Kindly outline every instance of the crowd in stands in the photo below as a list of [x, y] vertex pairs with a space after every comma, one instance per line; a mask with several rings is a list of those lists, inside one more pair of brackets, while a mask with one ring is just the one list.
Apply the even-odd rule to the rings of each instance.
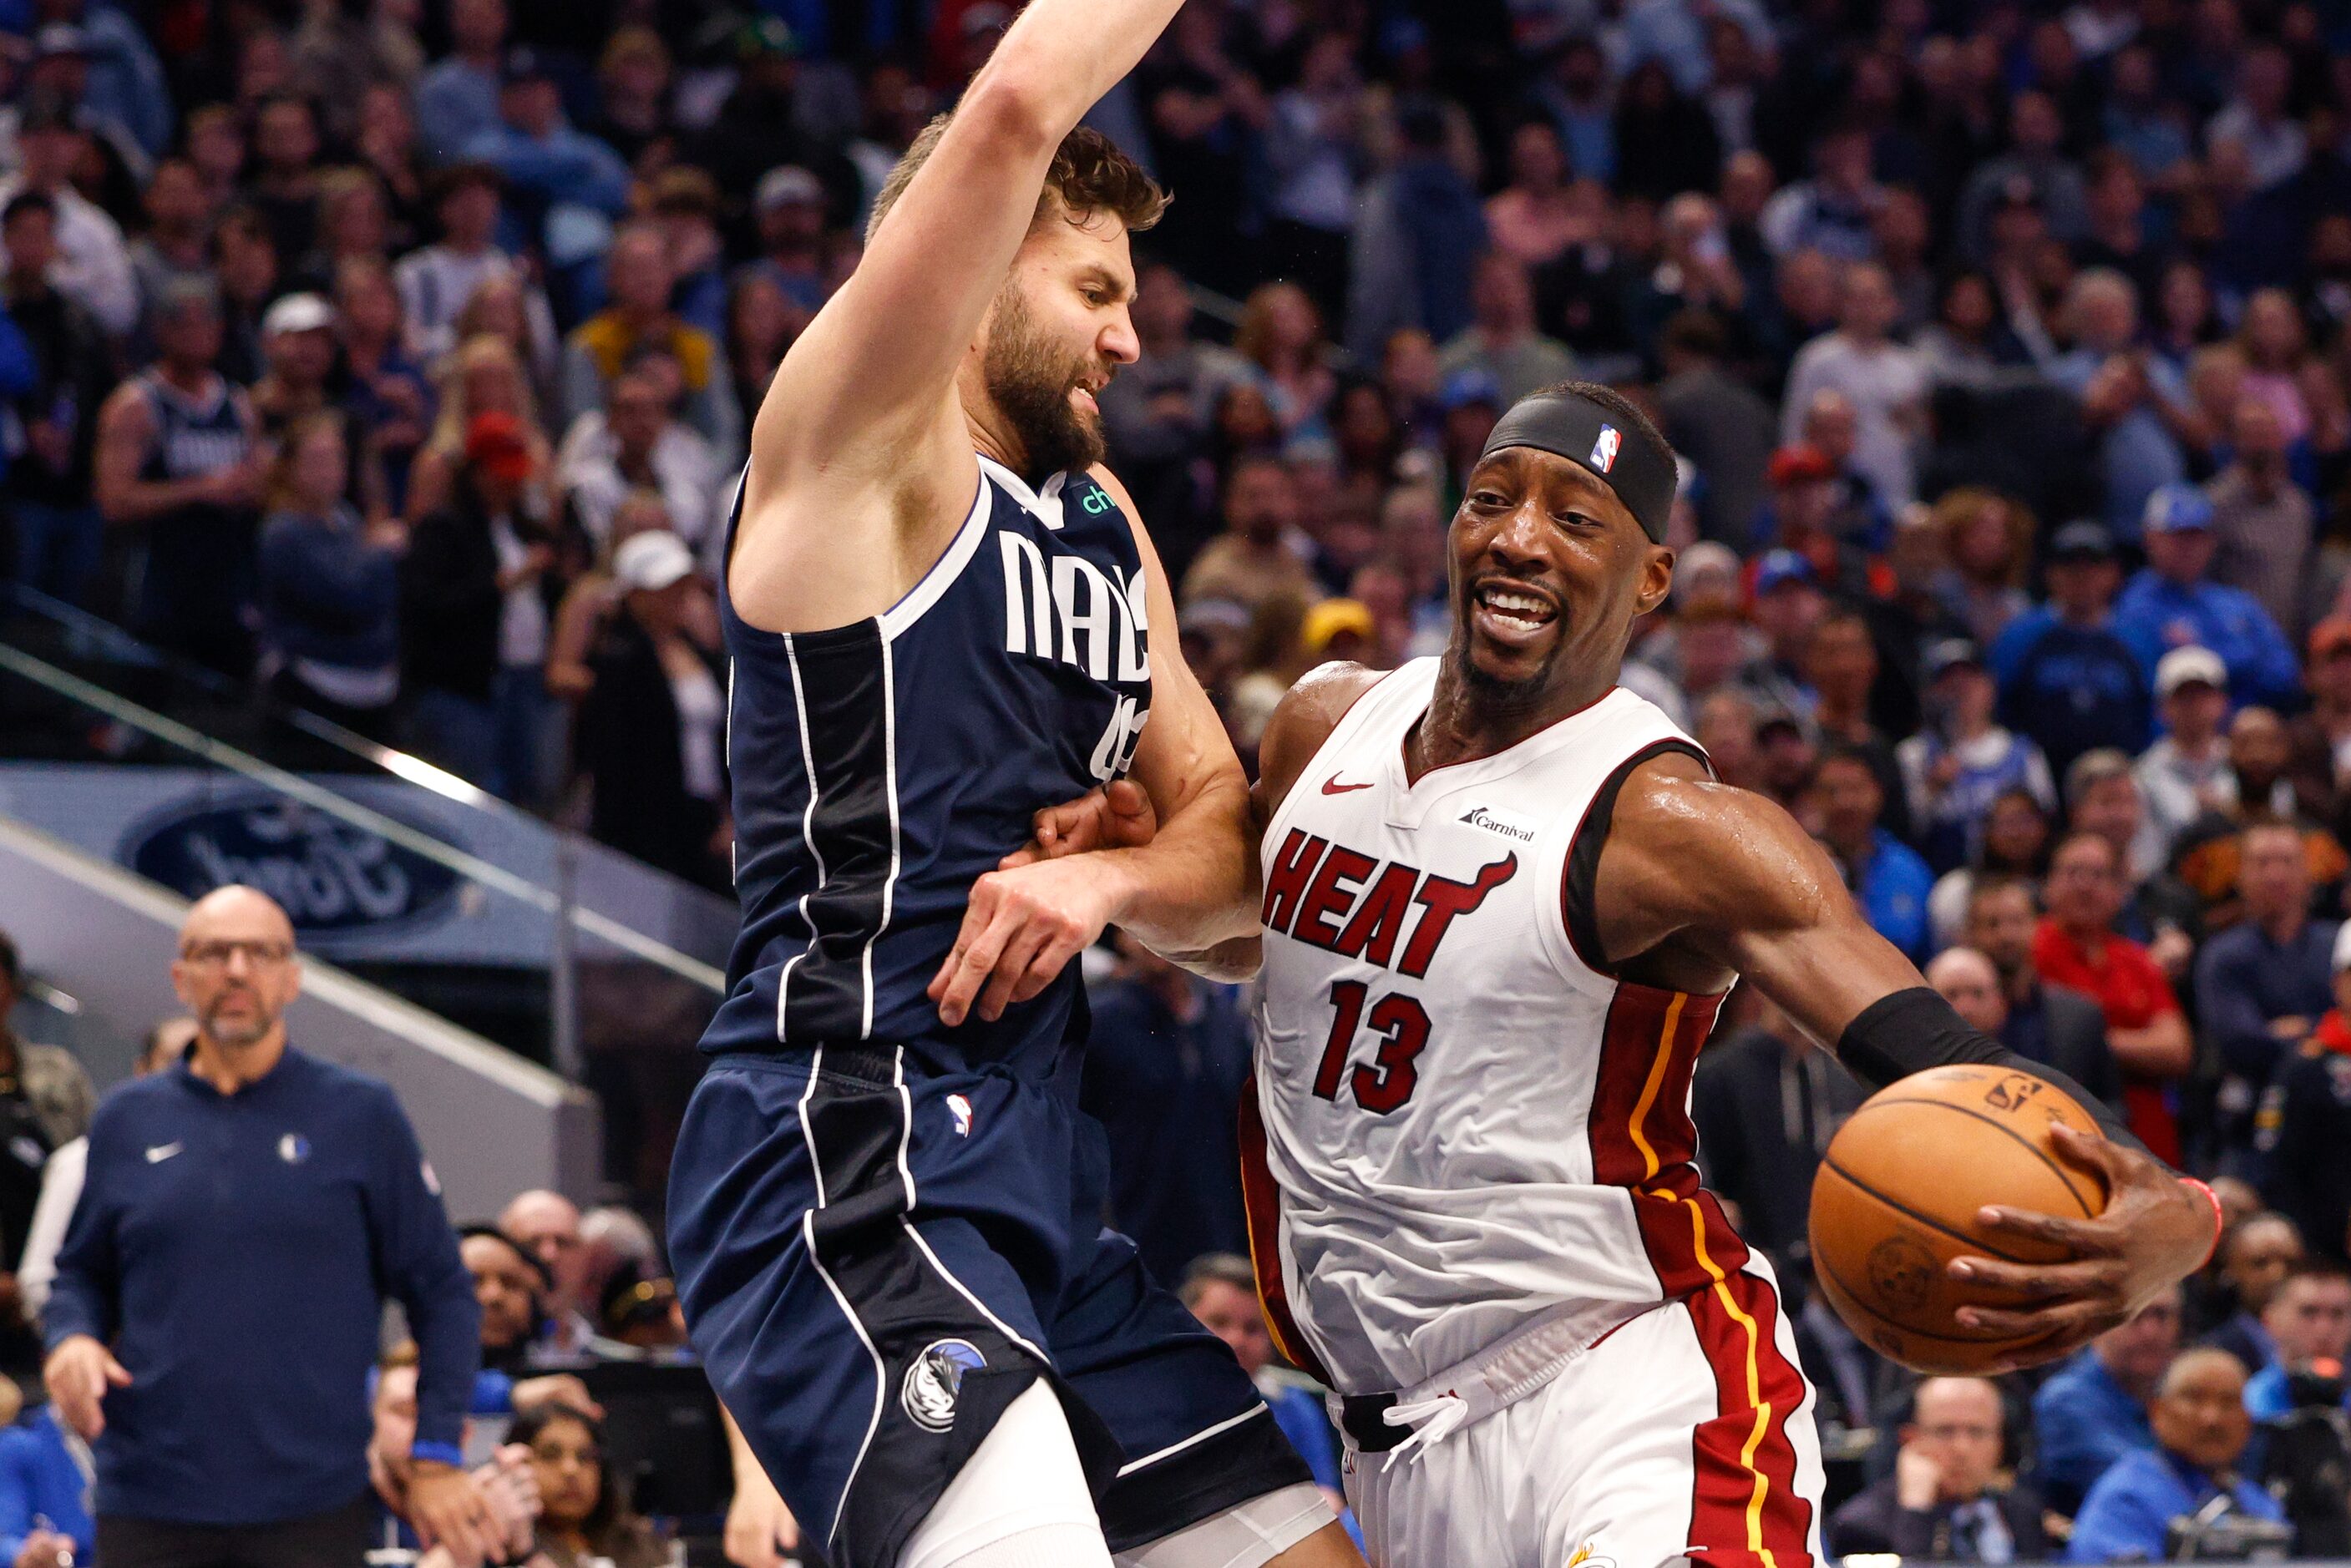
[[[1571, 375], [1612, 383], [1651, 408], [1683, 459], [1673, 600], [1640, 625], [1624, 681], [1687, 725], [1726, 781], [1772, 795], [1821, 838], [1869, 917], [1975, 1024], [2113, 1100], [2152, 1150], [2223, 1183], [2237, 1220], [2211, 1272], [2041, 1383], [1910, 1385], [1809, 1299], [1800, 1314], [1827, 1425], [1883, 1435], [1830, 1536], [1984, 1559], [2162, 1553], [2165, 1521], [2226, 1494], [2228, 1516], [2337, 1539], [2299, 1414], [2341, 1398], [2351, 1186], [2351, 16], [2315, 0], [1197, 0], [1092, 118], [1176, 192], [1166, 222], [1137, 241], [1141, 358], [1102, 396], [1113, 457], [1177, 587], [1180, 641], [1246, 760], [1288, 683], [1326, 659], [1392, 666], [1446, 642], [1445, 530], [1482, 441], [1513, 398]], [[0, 0], [0, 533], [13, 579], [593, 832], [653, 864], [723, 889], [729, 842], [715, 595], [733, 476], [769, 374], [858, 256], [864, 217], [893, 160], [985, 59], [1009, 11], [994, 0], [723, 5], [528, 0]], [[1129, 948], [1099, 953], [1090, 1104], [1113, 1127], [1118, 1218], [1165, 1278], [1241, 1242], [1229, 1127], [1249, 1043], [1238, 1001]], [[1807, 1184], [1856, 1086], [1743, 994], [1729, 1005], [1694, 1094], [1709, 1174], [1802, 1299]], [[674, 1345], [655, 1269], [609, 1302], [513, 1220], [466, 1243], [485, 1299], [538, 1301], [565, 1345]], [[89, 1104], [5, 1034], [0, 1106], [44, 1153], [26, 1179], [0, 1149], [0, 1237]], [[592, 1410], [532, 1427], [537, 1488], [598, 1531]], [[1229, 1307], [1215, 1265], [1194, 1298]]]

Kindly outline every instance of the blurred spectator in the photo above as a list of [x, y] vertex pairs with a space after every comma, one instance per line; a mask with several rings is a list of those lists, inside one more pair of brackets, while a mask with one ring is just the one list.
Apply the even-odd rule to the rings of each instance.
[[344, 369], [338, 403], [350, 430], [360, 432], [383, 485], [383, 504], [393, 514], [402, 514], [410, 466], [429, 434], [434, 398], [428, 379], [402, 349], [399, 300], [390, 275], [381, 260], [355, 258], [341, 262], [335, 273], [333, 306]]
[[2298, 637], [2313, 598], [2309, 571], [2316, 516], [2311, 499], [2288, 473], [2287, 436], [2273, 404], [2249, 394], [2233, 410], [2228, 436], [2232, 459], [2204, 488], [2213, 511], [2212, 529], [2218, 543], [2211, 580], [2250, 594], [2289, 637]]
[[1222, 513], [1226, 530], [1202, 546], [1182, 582], [1180, 597], [1186, 604], [1203, 598], [1225, 598], [1252, 610], [1272, 597], [1286, 594], [1311, 600], [1314, 591], [1298, 523], [1297, 485], [1286, 465], [1270, 456], [1248, 456], [1236, 461], [1226, 482]]
[[1212, 1253], [1196, 1259], [1182, 1275], [1178, 1296], [1201, 1324], [1228, 1346], [1266, 1400], [1284, 1435], [1306, 1462], [1336, 1512], [1343, 1508], [1339, 1444], [1317, 1387], [1302, 1375], [1274, 1363], [1274, 1351], [1249, 1258], [1228, 1253]]
[[[93, 454], [99, 411], [115, 379], [115, 358], [99, 327], [83, 308], [52, 286], [57, 254], [55, 203], [38, 192], [19, 193], [0, 211], [0, 244], [6, 247], [5, 306], [0, 324], [0, 389], [21, 433], [22, 446], [6, 462], [4, 494], [14, 537], [13, 574], [18, 582], [71, 604], [83, 604], [100, 560], [102, 521], [90, 501]], [[21, 333], [19, 354], [11, 354], [9, 337]]]
[[1513, 404], [1541, 389], [1570, 379], [1575, 373], [1575, 360], [1565, 346], [1536, 331], [1533, 294], [1524, 263], [1506, 252], [1493, 251], [1478, 260], [1472, 294], [1473, 323], [1442, 347], [1439, 369], [1449, 375], [1468, 371], [1480, 371], [1499, 388], [1504, 405]]
[[[1783, 1014], [1766, 1003], [1755, 1019], [1701, 1054], [1694, 1076], [1689, 1112], [1698, 1131], [1707, 1187], [1738, 1206], [1740, 1233], [1750, 1244], [1776, 1259], [1801, 1258], [1809, 1252], [1808, 1214], [1813, 1180], [1833, 1136], [1866, 1096], [1858, 1084], [1827, 1054], [1810, 1046]], [[1759, 1105], [1776, 1106], [1781, 1114], [1758, 1117], [1752, 1109]]]
[[1959, 940], [1992, 964], [2002, 996], [2001, 1023], [1989, 1032], [2022, 1057], [2052, 1065], [2119, 1109], [2123, 1086], [2107, 1041], [2105, 1017], [2093, 997], [2043, 981], [2031, 957], [2039, 909], [2031, 882], [2018, 876], [1981, 877], [1971, 888]]
[[[0, 1428], [0, 1560], [21, 1568], [60, 1568], [95, 1552], [96, 1524], [90, 1510], [89, 1478], [84, 1474], [81, 1439], [68, 1430], [54, 1405], [45, 1405], [27, 1420]], [[20, 1407], [23, 1399], [13, 1385], [0, 1392], [0, 1410]]]
[[509, 800], [535, 801], [544, 784], [540, 755], [551, 711], [543, 679], [552, 592], [553, 545], [525, 505], [528, 488], [540, 472], [521, 422], [507, 412], [475, 413], [465, 431], [464, 462], [450, 502], [417, 523], [401, 572], [402, 686], [412, 705], [420, 748], [444, 766]]
[[2028, 608], [2009, 624], [1990, 649], [1990, 665], [2000, 685], [2001, 721], [2042, 748], [2050, 769], [2061, 776], [2085, 752], [2106, 746], [2135, 753], [2147, 742], [2150, 719], [2147, 681], [2130, 649], [2114, 631], [2112, 607], [2122, 580], [2113, 537], [2101, 524], [2079, 520], [2059, 528], [2051, 542], [2047, 565], [2048, 603]]
[[2176, 1120], [2163, 1085], [2189, 1071], [2193, 1043], [2168, 979], [2146, 947], [2114, 933], [2113, 923], [2122, 906], [2122, 869], [2110, 840], [2078, 831], [2060, 844], [2053, 856], [2047, 885], [2047, 913], [2033, 935], [2033, 964], [2044, 980], [2096, 997], [2106, 1017], [2108, 1047], [2129, 1077], [2125, 1092], [2132, 1130], [2160, 1157], [2178, 1162], [2181, 1155]]
[[2283, 1525], [2283, 1511], [2258, 1484], [2240, 1477], [2235, 1468], [2252, 1432], [2244, 1401], [2245, 1374], [2233, 1356], [2215, 1349], [2189, 1349], [2165, 1368], [2152, 1407], [2154, 1434], [2159, 1447], [2125, 1454], [2091, 1487], [2076, 1517], [2066, 1552], [2067, 1562], [2092, 1563], [2166, 1560], [2174, 1554], [2174, 1525], [2225, 1497], [2227, 1511]]
[[1120, 932], [1114, 940], [1120, 963], [1113, 980], [1090, 987], [1092, 1015], [1080, 1105], [1110, 1132], [1111, 1210], [1115, 1228], [1134, 1239], [1155, 1279], [1179, 1278], [1191, 1259], [1247, 1249], [1232, 1111], [1249, 1071], [1250, 1033], [1234, 991], [1196, 979]]
[[2239, 884], [2243, 918], [2209, 939], [2196, 960], [2196, 996], [2205, 1034], [2220, 1058], [2216, 1128], [2222, 1168], [2251, 1175], [2255, 1145], [2257, 1104], [2283, 1061], [2300, 1051], [2331, 1005], [2334, 992], [2332, 964], [2340, 922], [2310, 919], [2311, 882], [2303, 833], [2291, 822], [2263, 816], [2249, 820], [2239, 833]]
[[1764, 503], [1766, 470], [1776, 444], [1776, 424], [1770, 404], [1727, 369], [1728, 339], [1720, 323], [1708, 313], [1685, 309], [1666, 321], [1660, 348], [1665, 375], [1656, 398], [1660, 426], [1677, 453], [1696, 466], [1700, 479], [1697, 500], [1701, 535], [1739, 548], [1748, 543], [1750, 526]]
[[[262, 1562], [353, 1561], [369, 1535], [367, 1376], [377, 1349], [385, 1297], [397, 1297], [423, 1349], [422, 1418], [408, 1453], [391, 1456], [393, 1486], [422, 1532], [470, 1552], [493, 1547], [484, 1501], [456, 1465], [465, 1393], [475, 1363], [475, 1311], [434, 1179], [399, 1103], [384, 1085], [288, 1049], [283, 1014], [300, 985], [292, 926], [277, 905], [250, 888], [228, 886], [196, 902], [184, 920], [172, 980], [201, 1027], [187, 1062], [110, 1095], [91, 1127], [87, 1179], [47, 1303], [46, 1385], [61, 1417], [94, 1449], [99, 1555], [117, 1565], [220, 1556]], [[252, 1196], [239, 1205], [189, 1204], [184, 1184], [146, 1174], [177, 1158]]]
[[2275, 1287], [2260, 1317], [2273, 1353], [2266, 1364], [2252, 1373], [2245, 1387], [2244, 1403], [2256, 1420], [2271, 1420], [2286, 1415], [2298, 1403], [2289, 1383], [2293, 1375], [2310, 1369], [2315, 1364], [2339, 1364], [2351, 1348], [2351, 1276], [2338, 1262], [2304, 1262], [2294, 1265]]
[[[26, 1320], [38, 1323], [56, 1274], [56, 1260], [86, 1179], [89, 1142], [86, 1129], [57, 1146], [42, 1168], [39, 1200], [30, 1220], [17, 1269], [17, 1280]], [[150, 1031], [132, 1065], [133, 1075], [143, 1076], [162, 1071], [183, 1060], [198, 1032], [197, 1020], [183, 1015], [163, 1021]], [[5, 1008], [0, 1006], [0, 1019], [5, 1019]]]
[[[459, 1251], [478, 1310], [482, 1377], [474, 1396], [476, 1414], [512, 1408], [512, 1386], [532, 1363], [545, 1314], [545, 1298], [550, 1283], [545, 1268], [534, 1252], [494, 1225], [474, 1224], [460, 1228]], [[485, 1395], [485, 1385], [497, 1392]]]
[[1887, 1552], [1936, 1562], [1997, 1563], [2043, 1561], [2048, 1551], [2040, 1499], [2029, 1487], [2001, 1484], [2004, 1409], [1996, 1384], [1980, 1377], [1933, 1377], [1914, 1389], [1911, 1418], [1902, 1426], [1895, 1471], [1844, 1503], [1827, 1522], [1827, 1537], [1838, 1553]]
[[2080, 1510], [2084, 1495], [2115, 1463], [2128, 1454], [2152, 1450], [2157, 1444], [2147, 1408], [2177, 1346], [2180, 1335], [2181, 1293], [2176, 1286], [2158, 1295], [2128, 1322], [2104, 1334], [2064, 1363], [2035, 1392], [2032, 1405], [2038, 1446], [2034, 1480], [2050, 1507], [2061, 1513]]
[[250, 593], [258, 480], [257, 429], [250, 403], [214, 368], [222, 349], [223, 322], [216, 296], [203, 285], [172, 285], [158, 303], [152, 325], [158, 350], [157, 363], [112, 391], [100, 410], [93, 468], [93, 498], [109, 524], [136, 528], [146, 543], [147, 566], [132, 625], [150, 640], [220, 670], [241, 676], [252, 664], [243, 610]]
[[486, 163], [460, 163], [438, 171], [426, 192], [439, 233], [438, 241], [410, 252], [394, 265], [393, 276], [401, 299], [408, 357], [430, 369], [457, 345], [456, 321], [478, 289], [489, 281], [514, 276], [517, 264], [495, 244], [500, 223], [502, 179], [497, 171]]
[[1821, 811], [1820, 836], [1843, 872], [1846, 884], [1871, 925], [1916, 963], [1927, 958], [1928, 943], [1927, 900], [1933, 878], [1924, 860], [1879, 825], [1886, 795], [1867, 756], [1846, 746], [1827, 750], [1820, 761], [1814, 785]]
[[2331, 961], [2334, 1005], [2320, 1018], [2299, 1053], [2286, 1060], [2277, 1078], [2279, 1106], [2276, 1138], [2266, 1187], [2277, 1208], [2294, 1219], [2313, 1252], [2337, 1261], [2345, 1255], [2346, 1221], [2351, 1221], [2351, 924], [2338, 930]]
[[1329, 361], [1329, 347], [1321, 313], [1304, 290], [1292, 283], [1276, 282], [1259, 286], [1247, 300], [1235, 337], [1235, 349], [1257, 369], [1257, 382], [1285, 439], [1301, 434], [1328, 436], [1328, 414], [1339, 383]]
[[1519, 124], [1510, 136], [1507, 165], [1508, 183], [1485, 203], [1485, 216], [1493, 245], [1531, 269], [1550, 264], [1584, 234], [1584, 224], [1569, 200], [1567, 180], [1572, 170], [1555, 128], [1539, 119]]
[[1992, 798], [1967, 862], [1938, 877], [1929, 900], [1929, 916], [1937, 946], [1955, 940], [1964, 923], [1974, 888], [1980, 880], [2012, 876], [2036, 885], [2045, 872], [2055, 836], [2055, 813], [2029, 790], [2020, 786], [2005, 789]]
[[574, 330], [566, 342], [562, 372], [564, 406], [571, 418], [603, 408], [615, 380], [643, 354], [658, 351], [674, 364], [679, 381], [677, 412], [726, 462], [740, 450], [741, 418], [718, 347], [707, 334], [676, 317], [669, 305], [675, 275], [661, 234], [648, 224], [625, 228], [613, 241], [608, 260], [607, 280], [612, 304]]
[[821, 182], [811, 171], [793, 164], [772, 169], [762, 177], [754, 194], [753, 209], [761, 245], [761, 256], [749, 265], [748, 272], [773, 284], [790, 306], [810, 317], [822, 307], [830, 289], [825, 245], [827, 194]]
[[416, 88], [417, 118], [431, 138], [429, 151], [434, 162], [449, 162], [482, 133], [491, 130], [497, 123], [500, 57], [509, 22], [505, 0], [453, 0], [447, 11], [452, 54], [423, 72]]
[[2276, 1340], [2262, 1320], [2283, 1279], [2306, 1257], [2299, 1231], [2288, 1216], [2265, 1210], [2228, 1229], [2218, 1256], [2230, 1315], [2204, 1335], [2201, 1343], [2229, 1351], [2245, 1366], [2249, 1376], [2258, 1374], [2279, 1359]]
[[528, 1447], [540, 1506], [529, 1568], [659, 1568], [674, 1560], [646, 1519], [630, 1508], [618, 1470], [606, 1450], [602, 1424], [591, 1415], [559, 1403], [537, 1405], [517, 1415], [508, 1440]]
[[554, 1352], [577, 1350], [594, 1332], [585, 1310], [593, 1304], [587, 1280], [588, 1251], [581, 1234], [581, 1216], [577, 1207], [558, 1192], [534, 1189], [514, 1198], [498, 1215], [496, 1227], [535, 1254], [551, 1283], [547, 1302], [546, 1344]]
[[1865, 127], [1854, 123], [1834, 127], [1813, 145], [1813, 177], [1791, 182], [1772, 196], [1761, 213], [1759, 226], [1765, 244], [1776, 256], [1808, 251], [1842, 262], [1866, 262], [1876, 254], [1873, 227], [1886, 193], [1873, 176], [1871, 136]]
[[82, 306], [110, 336], [127, 336], [137, 323], [140, 306], [137, 283], [119, 223], [76, 188], [72, 180], [86, 146], [66, 107], [50, 99], [37, 99], [26, 105], [16, 129], [17, 164], [15, 173], [0, 178], [0, 211], [20, 194], [29, 192], [47, 196], [53, 206], [56, 256], [50, 266], [50, 281], [58, 291]]
[[1470, 271], [1488, 244], [1485, 223], [1475, 191], [1448, 159], [1444, 116], [1432, 105], [1412, 102], [1399, 112], [1400, 151], [1393, 167], [1368, 186], [1360, 203], [1349, 266], [1348, 344], [1360, 358], [1374, 361], [1394, 330], [1417, 327], [1443, 343], [1470, 325]]
[[613, 554], [613, 576], [623, 597], [589, 660], [593, 683], [580, 705], [576, 734], [580, 770], [593, 788], [590, 831], [598, 840], [681, 877], [716, 890], [731, 888], [731, 827], [725, 764], [725, 675], [711, 633], [716, 625], [691, 553], [674, 534], [656, 530], [630, 537]]
[[[403, 512], [412, 524], [448, 504], [465, 462], [467, 433], [477, 415], [495, 413], [514, 419], [532, 456], [535, 474], [551, 472], [553, 452], [538, 417], [538, 401], [521, 352], [513, 340], [485, 331], [465, 337], [459, 348], [440, 362], [437, 407], [432, 431], [412, 462]], [[486, 283], [481, 296], [486, 298], [502, 286]]]
[[1957, 215], [1959, 239], [1971, 259], [1981, 261], [1992, 251], [1992, 213], [1998, 203], [2022, 199], [2043, 215], [2050, 235], [2069, 243], [2085, 232], [2087, 199], [2080, 171], [2063, 151], [2064, 126], [2057, 106], [2046, 92], [2030, 89], [2017, 93], [2010, 102], [2006, 153], [1976, 165], [1967, 177]]
[[2130, 647], [2153, 684], [2160, 659], [2170, 649], [2195, 645], [2211, 650], [2224, 666], [2231, 695], [2241, 702], [2290, 702], [2300, 682], [2294, 656], [2279, 626], [2250, 595], [2210, 580], [2210, 572], [2217, 546], [2211, 504], [2199, 490], [2175, 484], [2157, 492], [2147, 502], [2143, 533], [2149, 563], [2127, 582], [2115, 607], [2115, 629]]
[[1964, 486], [1948, 493], [1935, 504], [1932, 516], [1944, 534], [1948, 570], [1939, 580], [1939, 591], [1953, 618], [1967, 626], [1978, 645], [1990, 648], [2027, 607], [2030, 601], [2022, 590], [2037, 530], [2032, 513], [2012, 498], [1986, 487]]
[[2228, 714], [2227, 671], [2220, 659], [2207, 648], [2185, 647], [2172, 649], [2157, 664], [2156, 689], [2166, 733], [2144, 753], [2133, 770], [2150, 821], [2168, 854], [2186, 828], [2205, 814], [2226, 812], [2237, 804], [2236, 783], [2229, 769], [2223, 725]]
[[2104, 520], [2119, 534], [2131, 536], [2151, 514], [2151, 496], [2185, 480], [2188, 467], [2180, 441], [2191, 418], [2186, 385], [2169, 362], [2135, 348], [2139, 326], [2137, 292], [2127, 277], [2109, 269], [2092, 269], [2074, 277], [2064, 297], [2061, 325], [2072, 347], [2043, 367], [2051, 382], [2077, 398], [2084, 421], [2098, 439], [2100, 472], [2105, 504]]
[[341, 423], [330, 414], [313, 412], [295, 421], [281, 436], [263, 497], [266, 514], [259, 541], [256, 593], [262, 665], [278, 699], [379, 739], [389, 739], [388, 717], [400, 691], [399, 559], [406, 545], [406, 530], [393, 518], [364, 523], [345, 500], [349, 460]]
[[2021, 787], [2051, 812], [2057, 806], [2054, 784], [2038, 748], [1992, 721], [1997, 691], [1975, 645], [1955, 639], [1939, 644], [1925, 659], [1927, 729], [1899, 743], [1896, 750], [1907, 794], [1912, 842], [1920, 845], [1930, 869], [1946, 872], [1977, 857], [1991, 805], [2003, 794]]
[[715, 556], [733, 482], [705, 437], [671, 417], [669, 398], [674, 378], [663, 364], [631, 369], [614, 381], [604, 407], [578, 416], [557, 451], [551, 483], [569, 516], [599, 548], [611, 544], [613, 513], [632, 490], [651, 489], [662, 496], [672, 528], [692, 547]]
[[1869, 263], [1854, 263], [1844, 269], [1836, 329], [1809, 342], [1794, 356], [1783, 397], [1782, 440], [1792, 442], [1800, 438], [1802, 416], [1817, 391], [1833, 389], [1847, 399], [1857, 417], [1854, 463], [1887, 505], [1897, 507], [1910, 502], [1916, 486], [1912, 443], [1923, 431], [1926, 367], [1918, 353], [1889, 337], [1899, 305], [1884, 268]]

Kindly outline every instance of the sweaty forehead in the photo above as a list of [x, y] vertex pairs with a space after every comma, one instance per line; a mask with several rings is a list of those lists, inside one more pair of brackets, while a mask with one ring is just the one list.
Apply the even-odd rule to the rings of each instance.
[[1022, 244], [1022, 257], [1053, 269], [1075, 274], [1096, 268], [1130, 297], [1135, 290], [1136, 281], [1129, 229], [1116, 213], [1104, 211], [1072, 219], [1056, 200], [1042, 211]]

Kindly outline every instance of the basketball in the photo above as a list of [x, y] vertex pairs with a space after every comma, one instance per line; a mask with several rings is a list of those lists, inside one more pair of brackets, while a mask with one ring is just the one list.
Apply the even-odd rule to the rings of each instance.
[[2030, 1343], [1966, 1327], [1955, 1316], [1962, 1305], [2013, 1306], [2013, 1293], [1957, 1282], [1945, 1272], [1952, 1258], [1970, 1254], [2027, 1263], [2061, 1262], [2061, 1249], [2026, 1238], [1984, 1231], [1976, 1220], [1981, 1207], [1994, 1204], [2063, 1217], [2095, 1217], [2108, 1200], [2103, 1178], [2063, 1160], [2049, 1132], [2058, 1123], [2095, 1134], [2097, 1125], [2069, 1096], [2033, 1075], [1980, 1064], [1962, 1064], [1917, 1073], [1886, 1087], [1864, 1104], [1834, 1137], [1814, 1183], [1808, 1222], [1817, 1285], [1855, 1334], [1886, 1355], [1923, 1374], [1971, 1373]]

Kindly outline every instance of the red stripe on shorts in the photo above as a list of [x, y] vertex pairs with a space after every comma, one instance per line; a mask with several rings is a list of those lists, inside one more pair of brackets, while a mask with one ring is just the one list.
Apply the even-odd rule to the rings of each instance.
[[1718, 1414], [1693, 1428], [1693, 1494], [1688, 1548], [1708, 1563], [1743, 1568], [1810, 1568], [1811, 1505], [1797, 1487], [1796, 1454], [1788, 1428], [1807, 1391], [1802, 1374], [1780, 1351], [1776, 1336], [1780, 1307], [1774, 1290], [1759, 1276], [1731, 1272], [1689, 1297], [1687, 1304], [1718, 1389]]
[[1253, 1075], [1243, 1085], [1238, 1111], [1241, 1183], [1249, 1251], [1268, 1330], [1277, 1350], [1291, 1364], [1330, 1388], [1337, 1386], [1307, 1344], [1289, 1304], [1278, 1242], [1280, 1191], [1266, 1158], [1267, 1139]]
[[1687, 1107], [1694, 1064], [1723, 998], [1698, 996], [1620, 982], [1604, 1023], [1598, 1071], [1588, 1121], [1595, 1182], [1632, 1189], [1635, 1217], [1664, 1299], [1674, 1300], [1709, 1284], [1717, 1275], [1701, 1262], [1689, 1207], [1695, 1205], [1702, 1226], [1705, 1252], [1723, 1273], [1735, 1273], [1749, 1255], [1712, 1195], [1702, 1190], [1695, 1160], [1697, 1135]]

